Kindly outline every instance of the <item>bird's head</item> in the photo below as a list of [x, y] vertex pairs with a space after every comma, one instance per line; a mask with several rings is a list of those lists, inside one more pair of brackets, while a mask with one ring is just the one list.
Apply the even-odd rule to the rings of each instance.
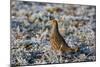
[[57, 20], [52, 20], [51, 23], [51, 25], [56, 27], [57, 25], [58, 27], [58, 23]]

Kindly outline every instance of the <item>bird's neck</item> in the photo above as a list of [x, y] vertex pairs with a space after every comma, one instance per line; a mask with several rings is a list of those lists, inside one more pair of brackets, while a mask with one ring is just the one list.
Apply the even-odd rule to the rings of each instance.
[[58, 26], [59, 25], [53, 25], [52, 28], [51, 32], [52, 30], [52, 34], [55, 33], [59, 33]]

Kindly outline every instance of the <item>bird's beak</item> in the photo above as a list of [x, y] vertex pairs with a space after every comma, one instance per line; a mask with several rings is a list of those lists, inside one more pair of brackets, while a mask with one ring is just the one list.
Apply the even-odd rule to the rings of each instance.
[[52, 20], [51, 21], [50, 19], [49, 24], [52, 25]]

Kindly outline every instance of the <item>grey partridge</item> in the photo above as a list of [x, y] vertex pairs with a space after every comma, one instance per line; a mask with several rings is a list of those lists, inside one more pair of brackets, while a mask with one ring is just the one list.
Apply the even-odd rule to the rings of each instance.
[[51, 23], [52, 28], [51, 29], [50, 39], [51, 47], [53, 50], [59, 52], [60, 50], [61, 53], [68, 52], [78, 51], [79, 50], [78, 46], [77, 48], [73, 48], [69, 47], [65, 40], [64, 39], [59, 32], [58, 28], [58, 24], [57, 20], [52, 20]]

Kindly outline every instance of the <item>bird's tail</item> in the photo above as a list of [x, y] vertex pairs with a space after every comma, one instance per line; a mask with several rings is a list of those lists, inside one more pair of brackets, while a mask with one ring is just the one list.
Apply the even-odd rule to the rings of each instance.
[[76, 48], [71, 48], [72, 52], [76, 52], [80, 51], [80, 48], [78, 47]]

